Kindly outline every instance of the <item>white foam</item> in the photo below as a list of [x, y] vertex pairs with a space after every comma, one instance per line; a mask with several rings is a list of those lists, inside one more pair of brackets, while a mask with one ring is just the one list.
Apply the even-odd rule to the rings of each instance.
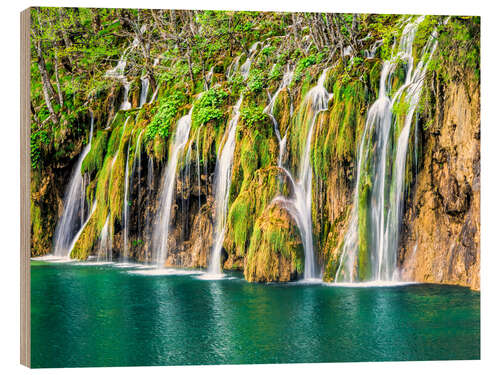
[[31, 260], [40, 261], [52, 262], [57, 263], [64, 263], [75, 262], [75, 260], [68, 257], [60, 257], [50, 254], [48, 255], [47, 255], [36, 257], [32, 257]]
[[153, 268], [149, 267], [149, 269], [143, 269], [128, 271], [128, 273], [133, 274], [148, 276], [169, 276], [190, 275], [197, 275], [201, 273], [201, 271], [189, 270], [178, 269], [168, 268]]
[[138, 264], [134, 263], [122, 262], [124, 263], [113, 263], [114, 266], [118, 268], [133, 268], [138, 267]]
[[208, 273], [205, 272], [200, 275], [201, 276], [196, 277], [201, 280], [215, 280], [228, 279], [225, 274], [221, 273], [217, 274], [212, 273]]
[[75, 265], [88, 266], [95, 266], [108, 265], [112, 265], [113, 263], [114, 262], [98, 261], [85, 261], [81, 262], [76, 262]]
[[370, 281], [368, 282], [364, 282], [342, 283], [344, 282], [336, 283], [324, 283], [324, 285], [332, 287], [337, 287], [358, 288], [365, 288], [388, 287], [394, 287], [411, 285], [420, 284], [416, 282], [408, 282], [386, 281]]
[[299, 284], [304, 284], [308, 285], [315, 284], [313, 285], [319, 284], [323, 284], [324, 282], [322, 279], [318, 278], [310, 278], [306, 279], [298, 280], [298, 281], [294, 283]]

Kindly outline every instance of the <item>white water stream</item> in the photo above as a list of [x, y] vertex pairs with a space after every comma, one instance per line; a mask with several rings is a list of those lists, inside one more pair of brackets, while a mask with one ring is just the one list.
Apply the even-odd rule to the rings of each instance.
[[216, 212], [214, 238], [214, 243], [212, 249], [208, 270], [209, 274], [217, 275], [221, 273], [221, 255], [226, 227], [228, 203], [232, 174], [232, 167], [234, 154], [237, 124], [240, 116], [240, 107], [244, 96], [240, 96], [239, 100], [233, 108], [233, 113], [227, 129], [227, 135], [225, 143], [219, 147], [215, 175], [215, 208]]
[[331, 96], [324, 87], [324, 82], [326, 78], [326, 68], [322, 73], [316, 85], [307, 93], [304, 104], [312, 106], [313, 114], [312, 118], [303, 125], [308, 127], [307, 135], [302, 154], [300, 158], [300, 168], [297, 178], [293, 178], [291, 173], [288, 169], [283, 168], [293, 185], [293, 198], [288, 198], [281, 196], [275, 198], [275, 201], [280, 202], [290, 213], [298, 225], [303, 245], [305, 257], [304, 276], [304, 280], [315, 280], [321, 276], [317, 270], [314, 252], [311, 211], [312, 201], [312, 169], [310, 161], [310, 153], [312, 136], [314, 131], [317, 115], [328, 108], [328, 102]]
[[174, 193], [174, 189], [176, 184], [176, 176], [177, 166], [180, 155], [188, 140], [191, 127], [191, 121], [192, 107], [188, 115], [183, 116], [178, 122], [176, 131], [170, 151], [167, 168], [164, 173], [161, 187], [157, 219], [153, 229], [153, 241], [152, 243], [154, 255], [153, 261], [157, 267], [163, 267], [165, 262], [168, 250], [168, 237], [169, 237], [172, 206]]
[[[435, 32], [433, 33], [421, 53], [422, 57], [414, 69], [413, 44], [418, 26], [424, 20], [423, 16], [414, 21], [406, 23], [397, 49], [390, 60], [384, 61], [379, 84], [379, 97], [369, 108], [366, 122], [358, 153], [357, 177], [350, 221], [344, 240], [340, 264], [335, 277], [335, 282], [383, 281], [397, 281], [399, 276], [396, 265], [402, 202], [404, 198], [404, 179], [409, 136], [413, 117], [418, 104], [428, 63], [437, 45]], [[371, 188], [366, 203], [371, 226], [364, 231], [368, 233], [368, 254], [362, 255], [369, 258], [369, 274], [360, 274], [360, 237], [360, 221], [359, 216], [360, 206], [360, 189], [367, 179], [371, 180]], [[404, 83], [391, 97], [389, 85], [394, 72], [402, 61], [407, 65]], [[393, 111], [394, 105], [403, 101], [407, 107], [401, 131], [397, 136], [397, 125]], [[393, 146], [390, 143], [391, 136], [398, 139]]]
[[81, 173], [82, 164], [86, 156], [90, 150], [93, 135], [94, 119], [92, 111], [91, 114], [91, 128], [88, 142], [79, 157], [76, 165], [73, 171], [70, 182], [66, 191], [64, 201], [64, 208], [63, 213], [57, 224], [54, 240], [54, 256], [63, 257], [69, 256], [71, 248], [71, 244], [75, 234], [84, 224], [85, 200], [85, 180]]

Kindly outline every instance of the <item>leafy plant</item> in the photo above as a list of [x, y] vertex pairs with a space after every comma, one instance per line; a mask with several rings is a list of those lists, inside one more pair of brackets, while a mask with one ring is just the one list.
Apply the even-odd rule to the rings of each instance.
[[41, 155], [41, 151], [44, 145], [48, 145], [50, 141], [49, 134], [47, 130], [39, 130], [31, 133], [30, 140], [30, 148], [31, 164], [32, 168], [36, 168], [39, 164]]
[[212, 88], [205, 92], [199, 100], [195, 102], [192, 115], [192, 123], [195, 128], [200, 126], [212, 120], [219, 120], [223, 117], [224, 113], [222, 107], [225, 103], [226, 100], [229, 95], [226, 91], [218, 88]]
[[146, 129], [146, 139], [153, 139], [158, 134], [164, 138], [168, 137], [171, 124], [177, 113], [181, 105], [185, 103], [186, 99], [185, 95], [181, 91], [177, 91], [160, 101], [160, 104], [151, 122]]
[[241, 112], [241, 116], [244, 121], [247, 125], [252, 126], [267, 119], [267, 115], [263, 112], [264, 110], [263, 106], [252, 106], [248, 107], [242, 108]]
[[263, 71], [259, 69], [254, 69], [250, 71], [250, 72], [248, 80], [247, 87], [248, 92], [257, 93], [259, 93], [264, 88], [265, 84], [265, 79]]

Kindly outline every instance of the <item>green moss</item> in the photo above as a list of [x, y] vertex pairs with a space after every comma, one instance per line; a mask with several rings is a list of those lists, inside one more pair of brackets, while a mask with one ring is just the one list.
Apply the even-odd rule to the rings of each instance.
[[87, 173], [92, 176], [102, 167], [106, 151], [107, 151], [107, 144], [109, 133], [109, 131], [103, 130], [98, 130], [95, 136], [92, 141], [91, 148], [89, 152], [85, 158], [82, 163], [81, 172], [82, 174]]
[[276, 195], [281, 194], [288, 194], [288, 190], [286, 185], [280, 182], [281, 171], [276, 167], [270, 167], [257, 170], [252, 174], [252, 178], [241, 187], [239, 193], [230, 206], [228, 214], [228, 226], [225, 244], [225, 248], [229, 253], [240, 257], [245, 255], [247, 251], [249, 243], [248, 241], [252, 232], [256, 219], [260, 216], [263, 211]]
[[246, 280], [253, 282], [286, 281], [297, 279], [298, 275], [303, 273], [304, 269], [304, 254], [299, 232], [294, 222], [285, 209], [275, 204], [271, 204], [256, 221], [251, 238], [248, 253], [246, 260], [244, 273]]
[[370, 219], [369, 204], [368, 200], [370, 195], [371, 185], [368, 176], [365, 175], [365, 180], [360, 189], [359, 197], [358, 218], [359, 222], [358, 229], [359, 242], [358, 255], [358, 267], [357, 271], [358, 275], [358, 280], [363, 281], [369, 279], [371, 275], [371, 263], [369, 247], [370, 247], [370, 236], [371, 230]]

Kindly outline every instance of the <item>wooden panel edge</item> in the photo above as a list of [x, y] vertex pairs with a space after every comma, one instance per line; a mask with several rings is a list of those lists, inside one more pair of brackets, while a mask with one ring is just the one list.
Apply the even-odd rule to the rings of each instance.
[[30, 295], [30, 246], [31, 243], [30, 232], [30, 59], [30, 7], [20, 13], [20, 79], [21, 83], [20, 94], [20, 222], [20, 284], [21, 288], [20, 309], [20, 363], [25, 366], [31, 367], [31, 340], [30, 304], [31, 300]]

